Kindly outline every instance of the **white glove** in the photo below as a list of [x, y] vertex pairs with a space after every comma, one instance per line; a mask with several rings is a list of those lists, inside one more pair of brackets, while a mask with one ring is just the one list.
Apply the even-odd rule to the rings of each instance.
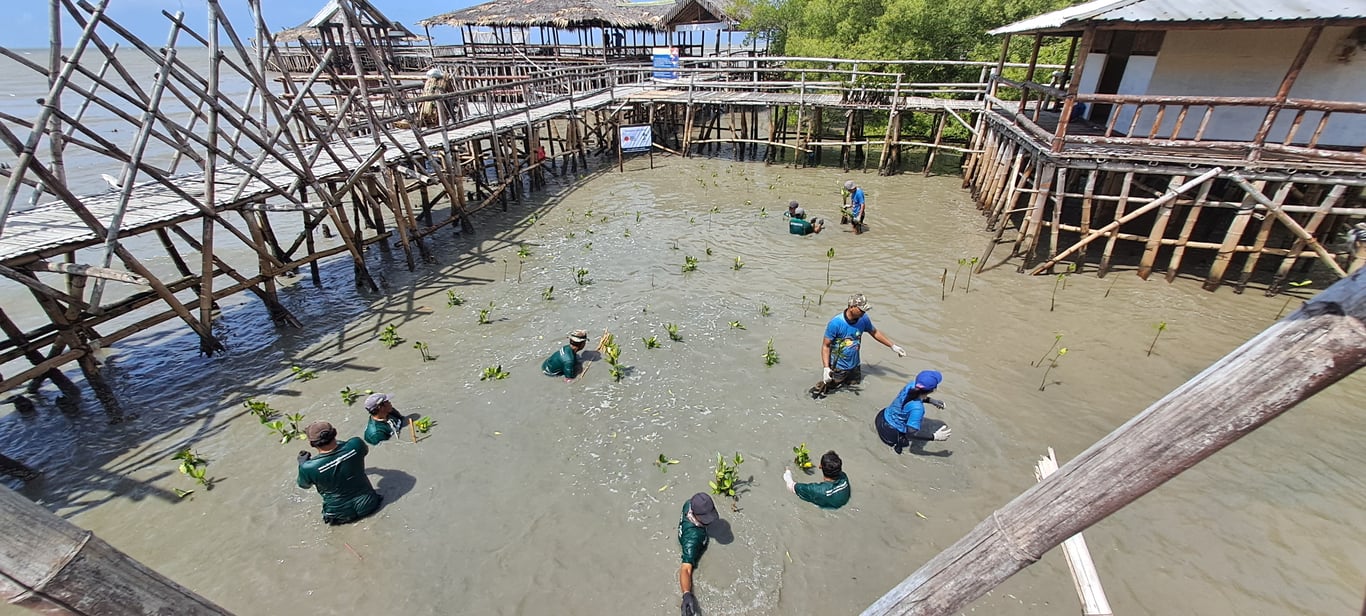
[[786, 486], [789, 491], [795, 491], [795, 481], [792, 475], [790, 468], [786, 468], [783, 477]]
[[905, 357], [906, 353], [904, 349], [900, 345], [893, 344], [890, 349], [900, 357]]
[[935, 441], [946, 441], [951, 435], [951, 430], [946, 424], [937, 429], [933, 435]]
[[828, 382], [832, 380], [831, 373], [831, 368], [825, 367], [823, 369], [823, 373], [822, 382]]

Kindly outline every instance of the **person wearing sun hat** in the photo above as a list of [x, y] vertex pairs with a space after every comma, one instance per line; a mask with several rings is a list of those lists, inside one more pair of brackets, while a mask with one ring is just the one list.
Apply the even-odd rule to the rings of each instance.
[[709, 539], [706, 527], [719, 519], [713, 499], [706, 493], [700, 492], [693, 495], [682, 507], [682, 517], [679, 523], [678, 532], [682, 563], [679, 570], [679, 582], [682, 595], [682, 615], [689, 616], [698, 613], [700, 610], [692, 591], [693, 573], [708, 545]]
[[298, 460], [297, 484], [301, 489], [315, 488], [323, 499], [322, 520], [329, 525], [346, 524], [370, 515], [379, 509], [383, 497], [375, 491], [365, 472], [364, 460], [369, 450], [360, 437], [353, 437], [338, 445], [336, 440], [337, 430], [327, 421], [314, 421], [303, 429], [311, 445], [318, 451], [317, 456], [301, 450]]
[[393, 407], [390, 395], [382, 393], [372, 393], [365, 401], [365, 409], [369, 416], [364, 434], [364, 440], [371, 445], [377, 445], [399, 433], [405, 422], [404, 417]]
[[846, 309], [831, 319], [827, 326], [821, 348], [823, 367], [822, 380], [808, 391], [816, 400], [842, 386], [858, 385], [861, 381], [860, 347], [862, 333], [870, 333], [874, 339], [888, 347], [900, 357], [905, 357], [906, 352], [875, 327], [867, 314], [872, 308], [863, 293], [851, 296]]
[[842, 192], [844, 206], [841, 224], [848, 222], [852, 224], [855, 234], [861, 234], [863, 230], [863, 223], [866, 212], [865, 207], [865, 193], [853, 180], [847, 180], [844, 184]]
[[793, 200], [789, 202], [787, 214], [785, 214], [789, 219], [789, 233], [801, 236], [812, 234], [820, 233], [824, 224], [822, 220], [814, 218], [807, 220], [806, 212], [797, 201]]
[[566, 381], [572, 381], [578, 374], [579, 366], [578, 353], [584, 349], [588, 336], [587, 331], [581, 329], [570, 332], [569, 343], [545, 359], [541, 366], [542, 372], [548, 376], [563, 376]]
[[951, 429], [946, 425], [942, 425], [932, 433], [921, 430], [925, 411], [924, 405], [929, 404], [943, 411], [946, 403], [928, 396], [941, 384], [943, 377], [939, 371], [926, 370], [920, 372], [899, 392], [890, 405], [879, 411], [875, 419], [875, 428], [881, 440], [894, 449], [895, 453], [900, 455], [911, 439], [923, 441], [946, 441], [951, 435]]

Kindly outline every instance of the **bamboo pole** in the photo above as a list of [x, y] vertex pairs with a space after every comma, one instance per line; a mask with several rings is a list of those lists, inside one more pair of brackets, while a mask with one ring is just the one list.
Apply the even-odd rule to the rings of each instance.
[[1366, 365], [1366, 272], [1359, 271], [1331, 286], [1294, 313], [1276, 323], [1159, 400], [1062, 467], [1056, 474], [1033, 486], [991, 514], [964, 537], [925, 564], [863, 612], [863, 616], [952, 614], [957, 612], [1068, 538], [1082, 531], [1232, 443]]
[[[1202, 286], [1205, 291], [1214, 291], [1221, 284], [1226, 270], [1239, 246], [1241, 238], [1252, 217], [1254, 210], [1254, 202], [1250, 192], [1245, 192], [1242, 205], [1227, 229], [1224, 238]], [[1262, 188], [1266, 185], [1266, 181], [1260, 181], [1255, 185]]]
[[[1235, 293], [1241, 293], [1245, 290], [1246, 286], [1260, 259], [1275, 226], [1263, 213], [1254, 214], [1258, 227], [1253, 244], [1253, 249], [1244, 260], [1243, 269], [1234, 287]], [[1294, 187], [1294, 182], [1285, 182], [1277, 189], [1274, 201], [1275, 206], [1282, 203], [1288, 198]], [[1255, 202], [1261, 193], [1252, 196]]]
[[[1152, 228], [1149, 233], [1144, 252], [1136, 274], [1143, 280], [1147, 280], [1150, 275], [1172, 214], [1175, 198], [1160, 206]], [[1184, 180], [1184, 176], [1170, 176], [1168, 189], [1169, 193]]]
[[[1062, 544], [1064, 556], [1076, 588], [1084, 616], [1109, 616], [1113, 614], [1097, 571], [1083, 535], [1079, 533], [1064, 540]], [[1059, 465], [1053, 448], [1049, 447], [1046, 455], [1036, 462], [1035, 469], [1036, 480], [1042, 481], [1057, 472]]]
[[[1335, 185], [1321, 202], [1318, 210], [1314, 212], [1304, 230], [1310, 234], [1315, 233], [1322, 222], [1346, 194], [1347, 187], [1343, 185]], [[1292, 267], [1297, 261], [1308, 242], [1301, 238], [1297, 238], [1284, 259], [1267, 291], [1268, 296], [1278, 293], [1288, 277]]]
[[1212, 181], [1203, 184], [1197, 194], [1194, 202], [1188, 212], [1174, 248], [1167, 269], [1166, 280], [1169, 284], [1174, 281], [1178, 274], [1181, 263], [1198, 219], [1201, 214], [1213, 185]]
[[[1130, 171], [1124, 173], [1120, 180], [1121, 186], [1119, 198], [1116, 203], [1114, 215], [1117, 222], [1124, 217], [1133, 184], [1134, 172]], [[1110, 235], [1104, 247], [1097, 274], [1102, 277], [1108, 273], [1112, 255], [1118, 239], [1119, 223], [1112, 226], [1106, 225], [1110, 230]]]
[[1294, 234], [1311, 248], [1327, 266], [1340, 276], [1345, 278], [1347, 274], [1336, 262], [1334, 258], [1323, 248], [1321, 244], [1292, 218], [1282, 210], [1280, 203], [1285, 200], [1282, 198], [1274, 200], [1268, 198], [1252, 184], [1236, 173], [1231, 178], [1258, 203], [1270, 210], [1272, 214]]

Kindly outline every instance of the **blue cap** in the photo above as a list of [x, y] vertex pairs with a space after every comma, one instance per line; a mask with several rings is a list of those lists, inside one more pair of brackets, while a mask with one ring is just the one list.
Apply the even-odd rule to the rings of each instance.
[[931, 370], [927, 370], [919, 372], [915, 379], [915, 387], [919, 389], [928, 391], [935, 390], [942, 381], [943, 377], [939, 371]]

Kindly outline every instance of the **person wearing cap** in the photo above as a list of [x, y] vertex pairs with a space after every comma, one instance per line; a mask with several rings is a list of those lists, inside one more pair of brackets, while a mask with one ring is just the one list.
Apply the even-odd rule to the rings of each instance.
[[716, 521], [719, 517], [714, 503], [710, 495], [700, 492], [693, 495], [682, 507], [682, 516], [678, 529], [678, 539], [680, 544], [682, 563], [679, 570], [679, 582], [682, 595], [682, 614], [689, 616], [700, 611], [692, 590], [693, 573], [708, 545], [709, 539], [706, 526]]
[[576, 330], [569, 335], [569, 343], [548, 357], [542, 364], [542, 371], [549, 376], [564, 376], [566, 381], [571, 381], [577, 376], [579, 363], [577, 353], [581, 352], [585, 347], [588, 335], [587, 330]]
[[900, 391], [890, 405], [879, 411], [875, 419], [875, 428], [881, 440], [894, 449], [895, 453], [900, 454], [912, 439], [922, 441], [946, 441], [951, 435], [951, 429], [946, 425], [942, 425], [932, 433], [921, 430], [925, 411], [924, 404], [930, 404], [942, 410], [946, 407], [945, 402], [929, 397], [942, 381], [942, 374], [938, 371], [926, 370], [921, 372]]
[[802, 236], [820, 233], [824, 224], [822, 220], [814, 218], [810, 220], [807, 219], [805, 210], [801, 208], [797, 201], [794, 200], [789, 202], [787, 213], [785, 214], [789, 219], [789, 233]]
[[821, 458], [820, 466], [824, 480], [820, 482], [799, 484], [794, 481], [790, 467], [785, 469], [783, 478], [788, 490], [797, 495], [800, 499], [814, 504], [823, 509], [837, 509], [848, 503], [851, 493], [847, 476], [842, 472], [842, 460], [834, 450], [825, 453]]
[[1355, 223], [1348, 233], [1348, 238], [1352, 243], [1353, 253], [1349, 261], [1348, 272], [1354, 272], [1362, 267], [1366, 262], [1366, 221]]
[[366, 398], [365, 408], [369, 416], [364, 434], [364, 440], [371, 445], [377, 445], [400, 432], [404, 423], [404, 418], [392, 405], [390, 395], [381, 393], [375, 393]]
[[860, 345], [862, 333], [869, 333], [877, 341], [888, 347], [900, 357], [905, 357], [905, 350], [876, 328], [866, 313], [872, 308], [862, 293], [851, 296], [846, 309], [831, 319], [827, 326], [821, 349], [823, 368], [822, 380], [809, 391], [813, 398], [820, 398], [841, 386], [858, 385], [861, 381]]
[[329, 422], [315, 421], [306, 426], [304, 430], [311, 446], [318, 450], [317, 456], [304, 451], [299, 452], [297, 484], [301, 489], [316, 488], [323, 500], [322, 520], [329, 525], [345, 524], [365, 517], [375, 512], [382, 502], [382, 496], [375, 491], [365, 472], [364, 461], [369, 449], [360, 437], [353, 437], [338, 445], [336, 439], [336, 430]]
[[842, 192], [844, 206], [841, 224], [848, 223], [852, 224], [855, 234], [861, 234], [863, 230], [863, 223], [866, 212], [865, 207], [865, 195], [862, 189], [852, 180], [848, 180], [844, 184]]

